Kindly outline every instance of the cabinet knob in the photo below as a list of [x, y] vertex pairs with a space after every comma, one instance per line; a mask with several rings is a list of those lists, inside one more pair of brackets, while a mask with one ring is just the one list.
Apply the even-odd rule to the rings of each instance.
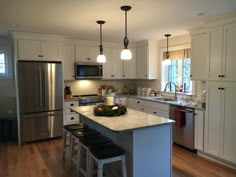
[[152, 113], [157, 114], [157, 112], [154, 112]]
[[192, 77], [192, 74], [189, 76]]
[[73, 102], [71, 105], [70, 103], [70, 106], [74, 106]]
[[138, 100], [137, 103], [140, 103]]
[[87, 58], [86, 60], [91, 60], [91, 58]]
[[41, 55], [38, 55], [38, 57], [41, 57]]
[[222, 77], [222, 75], [220, 75], [217, 77]]
[[114, 77], [114, 75], [111, 75], [111, 77]]
[[69, 118], [72, 120], [74, 120], [74, 117]]
[[125, 77], [125, 75], [122, 76]]
[[225, 77], [225, 75], [223, 75], [220, 77]]

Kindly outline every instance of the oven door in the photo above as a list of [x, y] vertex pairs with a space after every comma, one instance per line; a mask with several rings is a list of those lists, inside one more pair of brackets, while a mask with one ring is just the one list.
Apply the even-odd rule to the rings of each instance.
[[102, 79], [102, 65], [99, 65], [95, 63], [86, 63], [80, 64], [82, 63], [76, 63], [75, 66], [75, 79]]

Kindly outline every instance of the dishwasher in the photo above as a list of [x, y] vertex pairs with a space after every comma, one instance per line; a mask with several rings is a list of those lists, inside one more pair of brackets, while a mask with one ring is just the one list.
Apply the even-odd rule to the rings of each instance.
[[176, 112], [180, 112], [181, 119], [183, 119], [184, 123], [184, 124], [180, 126], [175, 124], [173, 126], [173, 142], [177, 144], [192, 150], [194, 150], [194, 109], [192, 108], [188, 108], [180, 106], [170, 105], [169, 109], [169, 118], [173, 120], [176, 120], [175, 116]]

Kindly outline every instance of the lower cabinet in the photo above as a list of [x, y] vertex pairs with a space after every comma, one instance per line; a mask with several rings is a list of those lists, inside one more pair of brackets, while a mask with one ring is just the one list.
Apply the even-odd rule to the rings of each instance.
[[64, 104], [64, 125], [69, 124], [79, 123], [80, 121], [79, 116], [80, 115], [74, 112], [70, 109], [73, 106], [79, 106], [79, 102], [77, 101], [65, 101]]
[[155, 115], [165, 118], [169, 118], [169, 104], [165, 104], [151, 101], [148, 101], [140, 99], [132, 98], [128, 98], [128, 107], [136, 110], [144, 112]]
[[195, 109], [194, 122], [194, 127], [195, 125], [194, 132], [194, 148], [198, 150], [203, 151], [204, 135], [204, 111], [196, 110]]
[[235, 142], [236, 133], [235, 129], [236, 125], [235, 113], [236, 87], [236, 82], [207, 82], [207, 101], [206, 118], [205, 122], [204, 143], [204, 152], [225, 160], [236, 164], [236, 140]]

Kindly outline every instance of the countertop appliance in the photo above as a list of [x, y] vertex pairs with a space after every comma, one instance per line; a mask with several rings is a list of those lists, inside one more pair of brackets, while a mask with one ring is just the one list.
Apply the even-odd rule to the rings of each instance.
[[72, 97], [79, 97], [79, 106], [95, 105], [100, 103], [104, 103], [105, 102], [105, 98], [96, 94], [88, 94], [86, 95], [75, 95]]
[[103, 73], [103, 65], [98, 63], [92, 62], [76, 62], [75, 65], [75, 79], [102, 79]]
[[29, 61], [18, 61], [17, 66], [18, 93], [19, 95], [19, 107], [20, 117], [19, 121], [20, 133], [20, 144], [26, 142], [45, 139], [62, 136], [63, 124], [63, 95], [62, 72], [62, 66], [61, 62], [51, 62]]
[[[173, 142], [180, 145], [192, 150], [194, 150], [194, 109], [190, 108], [186, 108], [186, 107], [170, 105], [170, 109], [169, 114], [170, 119], [172, 119], [176, 121], [176, 122], [173, 126]], [[177, 121], [182, 121], [181, 120], [182, 118], [183, 124], [181, 125], [177, 125]], [[174, 116], [178, 116], [179, 120], [176, 120], [176, 117]], [[175, 115], [179, 113], [181, 114], [177, 115]]]

